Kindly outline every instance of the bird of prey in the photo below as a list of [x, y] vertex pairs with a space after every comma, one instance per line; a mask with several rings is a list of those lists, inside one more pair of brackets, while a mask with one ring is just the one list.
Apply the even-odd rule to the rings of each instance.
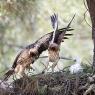
[[[52, 62], [54, 64], [51, 67], [52, 68], [52, 72], [54, 72], [54, 69], [58, 62], [59, 61], [60, 57], [59, 57], [60, 46], [62, 41], [64, 41], [64, 39], [66, 39], [67, 37], [64, 37], [66, 35], [66, 31], [68, 30], [69, 27], [70, 27], [70, 25], [73, 19], [74, 19], [74, 17], [72, 19], [66, 28], [66, 30], [59, 35], [59, 32], [56, 31], [58, 30], [58, 15], [55, 14], [51, 16], [51, 23], [52, 23], [53, 30], [54, 32], [53, 32], [53, 35], [51, 41], [49, 42], [49, 47], [48, 47], [48, 63], [47, 63], [47, 68], [48, 68], [49, 62]], [[74, 16], [76, 16], [74, 15]], [[50, 68], [50, 67], [49, 67]]]
[[58, 45], [55, 41], [55, 36], [58, 29], [58, 15], [55, 14], [51, 16], [51, 21], [54, 33], [53, 31], [53, 34], [52, 39], [49, 43], [48, 52], [48, 56], [49, 60], [48, 65], [50, 61], [51, 62], [53, 63], [52, 68], [52, 72], [54, 72], [54, 69], [57, 64], [59, 60], [59, 57], [60, 45]]
[[75, 56], [74, 60], [75, 59], [76, 59], [75, 64], [71, 65], [69, 69], [70, 73], [73, 74], [83, 72], [83, 69], [81, 65], [82, 60], [79, 56]]
[[[29, 45], [24, 48], [20, 52], [16, 57], [10, 70], [7, 71], [4, 76], [4, 80], [5, 80], [9, 79], [7, 78], [16, 73], [20, 75], [21, 76], [25, 75], [24, 70], [25, 72], [25, 69], [29, 68], [30, 64], [33, 64], [39, 57], [42, 52], [48, 49], [49, 43], [52, 38], [53, 34], [53, 32], [49, 32], [51, 33], [48, 33], [43, 36], [35, 42], [34, 43]], [[60, 37], [61, 34], [65, 31], [70, 31], [74, 30], [69, 27], [68, 29], [66, 28], [62, 28], [57, 30], [58, 34], [57, 32], [56, 36]], [[71, 35], [73, 34], [64, 34], [66, 36]]]

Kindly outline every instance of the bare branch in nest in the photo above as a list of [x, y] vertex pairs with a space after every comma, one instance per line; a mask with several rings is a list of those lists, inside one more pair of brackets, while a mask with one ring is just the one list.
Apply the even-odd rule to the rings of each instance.
[[77, 90], [81, 91], [80, 90], [88, 89], [86, 88], [90, 85], [87, 83], [86, 84], [78, 88], [80, 89]]
[[95, 84], [91, 84], [93, 85], [90, 85], [88, 89], [87, 89], [83, 95], [88, 95], [90, 93], [92, 93], [90, 92], [95, 90]]
[[[4, 89], [3, 93], [4, 92], [10, 93], [8, 94], [1, 94], [0, 92], [0, 95], [9, 95], [9, 94], [13, 95], [15, 92], [15, 95], [20, 95], [18, 94], [25, 95], [31, 95], [29, 94], [34, 95], [41, 95], [39, 94], [44, 95], [90, 95], [88, 94], [93, 95], [95, 95], [95, 86], [94, 82], [93, 84], [89, 83], [89, 76], [93, 77], [93, 76], [85, 74], [85, 73], [72, 74], [65, 72], [53, 72], [55, 73], [50, 73], [44, 74], [40, 73], [40, 74], [33, 75], [29, 77], [30, 76], [23, 77], [19, 79], [14, 80], [10, 87], [9, 88], [9, 90], [11, 86], [12, 89], [9, 91], [8, 89]], [[94, 94], [92, 94], [93, 92]]]
[[88, 77], [88, 82], [83, 86], [79, 87], [79, 90], [86, 90], [83, 95], [87, 95], [91, 93], [93, 91], [95, 94], [95, 83], [94, 85], [95, 81], [95, 75], [91, 77]]
[[[60, 56], [62, 57], [59, 57], [59, 59], [71, 60], [76, 61], [75, 59], [64, 57]], [[48, 58], [48, 56], [41, 56], [38, 58]]]

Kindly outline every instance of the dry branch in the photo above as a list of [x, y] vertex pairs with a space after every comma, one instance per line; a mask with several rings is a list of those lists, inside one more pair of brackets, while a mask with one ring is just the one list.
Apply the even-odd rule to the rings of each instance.
[[[9, 88], [7, 89], [5, 86], [5, 88], [0, 88], [0, 90], [1, 92], [1, 89], [3, 89], [2, 92], [8, 92], [4, 94], [0, 94], [1, 95], [95, 95], [95, 79], [93, 75], [84, 73], [74, 74], [73, 75], [67, 72], [64, 72], [60, 71], [62, 72], [49, 73], [45, 74], [41, 74], [33, 75], [28, 77], [24, 77], [20, 79], [14, 80]], [[10, 89], [11, 86], [11, 89], [10, 92], [8, 89], [9, 89]]]

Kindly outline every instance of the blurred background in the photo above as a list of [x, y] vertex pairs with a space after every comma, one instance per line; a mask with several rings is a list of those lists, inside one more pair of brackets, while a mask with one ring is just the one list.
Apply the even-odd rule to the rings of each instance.
[[[70, 32], [74, 34], [74, 35], [68, 38], [70, 39], [66, 40], [65, 41], [61, 46], [60, 56], [71, 58], [76, 58], [80, 59], [84, 64], [89, 63], [86, 61], [92, 61], [93, 51], [93, 46], [92, 39], [91, 34], [92, 36], [91, 29], [91, 23], [89, 13], [87, 10], [86, 4], [83, 3], [86, 1], [82, 0], [0, 0], [0, 75], [4, 74], [12, 65], [15, 58], [18, 53], [22, 48], [20, 47], [28, 45], [34, 42], [39, 38], [45, 34], [51, 32], [52, 30], [50, 19], [50, 15], [54, 14], [52, 13], [57, 13], [59, 17], [59, 28], [62, 28], [66, 26], [69, 22], [75, 13], [76, 15], [74, 21], [73, 20], [71, 27], [75, 30]], [[47, 64], [46, 59], [38, 59], [34, 64], [35, 69], [36, 67], [36, 73], [41, 72], [44, 67], [42, 63]], [[58, 64], [61, 70], [62, 69], [67, 66], [70, 65], [74, 64], [74, 62], [73, 61], [65, 60], [60, 60]], [[47, 55], [47, 51], [45, 51], [41, 56]]]

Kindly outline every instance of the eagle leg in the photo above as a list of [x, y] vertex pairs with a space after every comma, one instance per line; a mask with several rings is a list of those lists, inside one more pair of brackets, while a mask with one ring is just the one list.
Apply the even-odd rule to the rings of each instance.
[[57, 65], [58, 61], [57, 61], [53, 63], [52, 68], [52, 72], [54, 72], [54, 69]]
[[49, 59], [46, 63], [46, 64], [47, 65], [43, 64], [45, 68], [44, 69], [42, 72], [43, 73], [45, 73], [45, 71], [48, 71], [49, 61]]

